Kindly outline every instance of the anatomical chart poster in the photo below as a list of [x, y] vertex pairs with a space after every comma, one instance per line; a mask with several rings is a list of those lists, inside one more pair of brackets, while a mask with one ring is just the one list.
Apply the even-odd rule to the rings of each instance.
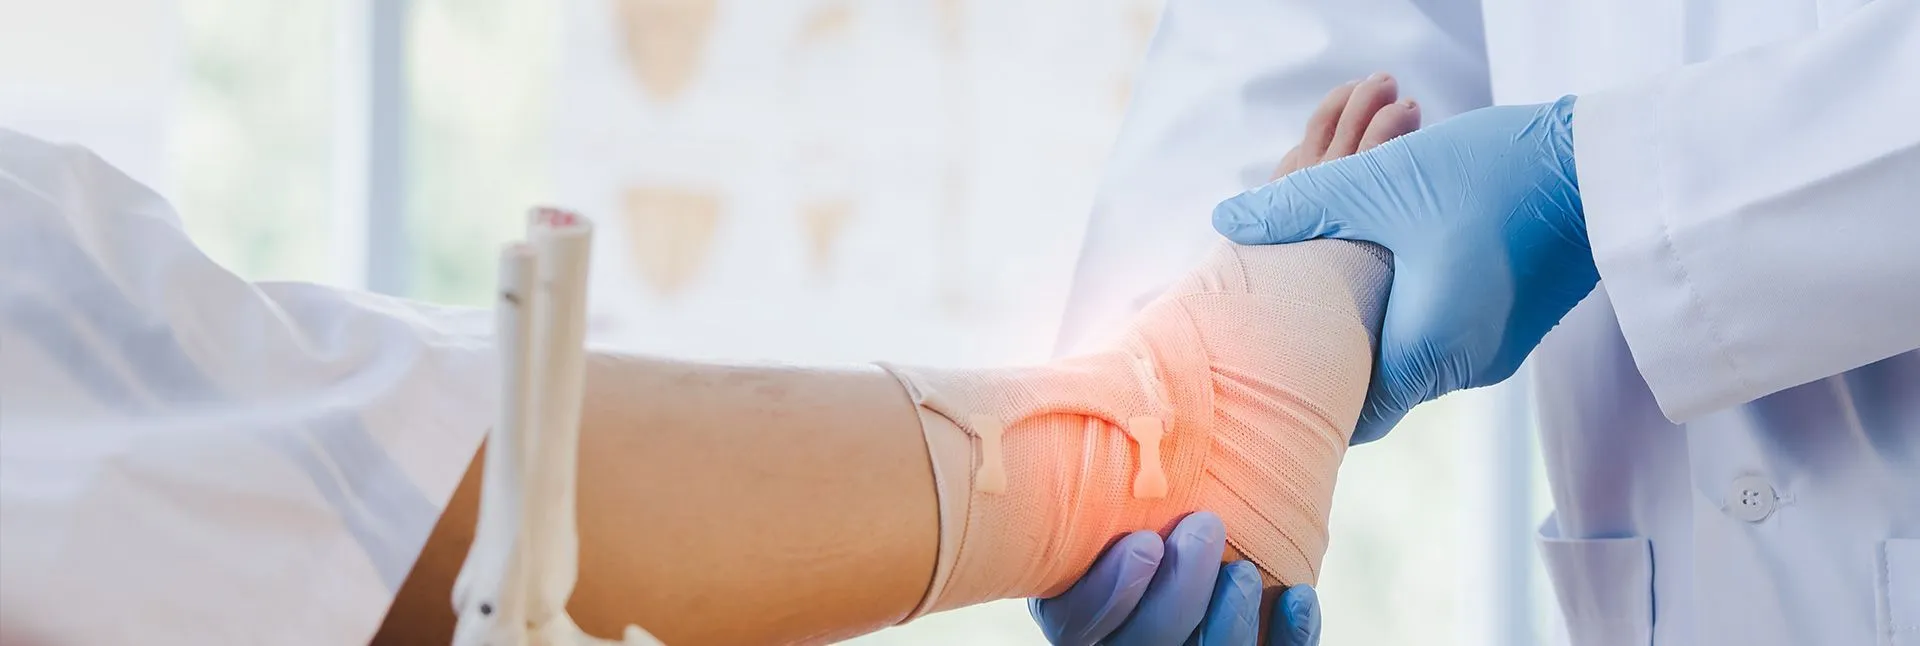
[[1157, 0], [1067, 0], [1019, 3], [997, 0], [800, 0], [784, 2], [705, 0], [572, 0], [563, 12], [553, 111], [553, 180], [559, 201], [593, 215], [599, 224], [593, 289], [595, 337], [620, 346], [690, 358], [835, 362], [886, 360], [951, 365], [1042, 359], [1048, 355], [1100, 170], [1125, 111], [1130, 75], [1145, 51], [1160, 7]]

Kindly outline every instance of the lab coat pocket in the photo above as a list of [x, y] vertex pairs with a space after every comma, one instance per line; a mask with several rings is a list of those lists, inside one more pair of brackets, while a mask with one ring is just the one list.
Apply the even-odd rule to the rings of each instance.
[[1584, 539], [1559, 538], [1554, 519], [1550, 518], [1543, 526], [1537, 542], [1566, 621], [1571, 646], [1647, 646], [1651, 644], [1653, 625], [1653, 560], [1650, 541], [1642, 537]]
[[1878, 585], [1881, 625], [1885, 642], [1891, 646], [1920, 646], [1920, 539], [1891, 539], [1884, 542], [1882, 554], [1882, 575]]

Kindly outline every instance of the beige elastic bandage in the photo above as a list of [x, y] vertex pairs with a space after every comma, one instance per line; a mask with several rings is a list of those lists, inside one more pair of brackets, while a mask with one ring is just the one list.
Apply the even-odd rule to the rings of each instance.
[[995, 599], [1057, 595], [1083, 574], [1106, 545], [1133, 530], [1150, 529], [1166, 534], [1183, 515], [1206, 509], [1222, 516], [1230, 544], [1258, 566], [1270, 583], [1313, 582], [1324, 552], [1334, 480], [1366, 393], [1374, 344], [1391, 270], [1388, 255], [1377, 246], [1340, 241], [1314, 241], [1254, 248], [1223, 244], [1197, 269], [1137, 315], [1124, 335], [1104, 350], [1033, 367], [967, 371], [886, 365], [918, 407], [935, 473], [942, 535], [933, 582], [911, 617]]

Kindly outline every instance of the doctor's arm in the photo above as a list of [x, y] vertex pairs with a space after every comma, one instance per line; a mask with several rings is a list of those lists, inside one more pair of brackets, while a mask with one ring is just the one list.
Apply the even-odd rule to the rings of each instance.
[[1619, 88], [1539, 105], [1477, 109], [1356, 157], [1311, 168], [1224, 202], [1215, 210], [1215, 227], [1238, 242], [1253, 244], [1330, 237], [1377, 242], [1395, 253], [1396, 275], [1361, 437], [1383, 433], [1410, 407], [1449, 392], [1503, 381], [1568, 310], [1603, 279], [1634, 359], [1667, 417], [1680, 422], [1920, 347], [1920, 258], [1911, 245], [1920, 226], [1920, 121], [1911, 116], [1920, 96], [1920, 0], [1885, 0], [1867, 5], [1810, 36], [1686, 67]]
[[1574, 146], [1593, 253], [1634, 358], [1667, 416], [1680, 422], [1920, 347], [1920, 118], [1920, 0], [1881, 0], [1806, 38], [1688, 67], [1637, 84], [1581, 97], [1575, 111]]

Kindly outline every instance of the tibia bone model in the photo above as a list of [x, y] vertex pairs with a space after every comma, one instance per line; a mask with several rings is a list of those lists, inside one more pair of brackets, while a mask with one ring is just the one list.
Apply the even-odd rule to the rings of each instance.
[[578, 438], [583, 388], [586, 284], [592, 226], [585, 218], [555, 209], [535, 209], [529, 225], [530, 244], [512, 244], [502, 253], [499, 301], [496, 305], [496, 342], [500, 353], [501, 411], [489, 435], [475, 538], [454, 586], [455, 646], [566, 646], [610, 644], [657, 646], [659, 642], [635, 626], [628, 626], [621, 642], [603, 640], [584, 634], [565, 611], [579, 571], [575, 500]]
[[1166, 534], [1183, 515], [1202, 509], [1220, 514], [1230, 544], [1258, 566], [1269, 584], [1313, 583], [1324, 553], [1334, 480], [1366, 394], [1391, 265], [1387, 252], [1372, 244], [1319, 240], [1264, 248], [1221, 244], [1201, 265], [1137, 315], [1123, 335], [1097, 352], [1033, 367], [986, 370], [929, 369], [887, 365], [918, 406], [935, 473], [941, 534], [934, 578], [913, 616], [1003, 598], [1052, 596], [1064, 591], [1115, 538], [1143, 528]]

